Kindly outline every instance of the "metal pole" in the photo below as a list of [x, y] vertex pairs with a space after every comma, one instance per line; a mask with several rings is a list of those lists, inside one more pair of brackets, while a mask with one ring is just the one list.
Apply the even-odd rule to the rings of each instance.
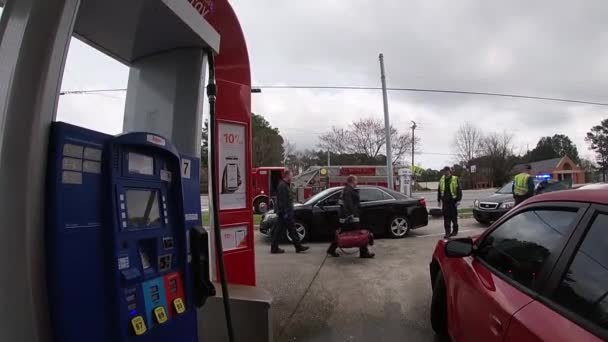
[[413, 193], [413, 185], [415, 177], [415, 165], [414, 161], [415, 151], [415, 130], [417, 126], [416, 122], [412, 121], [412, 128], [411, 126], [412, 131], [412, 149], [411, 154], [412, 152], [411, 161], [411, 171], [412, 173], [410, 181], [410, 193]]
[[394, 190], [393, 174], [392, 155], [391, 147], [390, 130], [390, 125], [387, 92], [386, 81], [384, 63], [384, 58], [382, 53], [380, 53], [379, 57], [381, 72], [381, 78], [383, 98], [385, 127], [386, 143], [387, 172], [387, 183], [389, 189]]
[[327, 160], [328, 158], [327, 166], [328, 164], [327, 173], [327, 184], [329, 188], [330, 186], [330, 175], [331, 173], [330, 168], [331, 164], [330, 159], [330, 152], [328, 149], [327, 154]]

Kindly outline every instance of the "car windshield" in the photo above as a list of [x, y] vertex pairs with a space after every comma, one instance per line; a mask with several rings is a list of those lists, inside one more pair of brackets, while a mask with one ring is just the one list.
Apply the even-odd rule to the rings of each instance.
[[324, 190], [316, 194], [307, 200], [304, 204], [310, 204], [314, 203], [328, 195], [336, 190], [336, 188], [331, 188]]
[[511, 194], [512, 192], [512, 182], [509, 182], [497, 191], [496, 193], [501, 194]]
[[[512, 181], [506, 184], [495, 193], [502, 194], [512, 194], [512, 189], [513, 183]], [[536, 188], [543, 180], [542, 179], [534, 178], [534, 184]], [[548, 182], [547, 180], [548, 184], [551, 184]]]

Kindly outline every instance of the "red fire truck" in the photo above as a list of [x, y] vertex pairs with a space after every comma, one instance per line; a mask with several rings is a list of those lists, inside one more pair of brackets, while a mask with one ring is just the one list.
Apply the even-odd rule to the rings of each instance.
[[[362, 185], [374, 185], [387, 187], [386, 166], [375, 166], [359, 165], [357, 166], [313, 166], [293, 178], [292, 183], [292, 189], [296, 194], [296, 201], [302, 202], [319, 192], [330, 187], [341, 186], [345, 184], [348, 175], [354, 175], [358, 176], [358, 183]], [[276, 186], [281, 178], [282, 172], [287, 169], [283, 167], [260, 167], [252, 169], [253, 201], [254, 213], [263, 213], [272, 208], [273, 198], [275, 194]], [[394, 178], [395, 190], [399, 190], [398, 178], [395, 173]]]
[[252, 175], [251, 173], [253, 192], [253, 207], [255, 213], [265, 213], [272, 205], [272, 200], [278, 183], [281, 178], [283, 171], [287, 169], [283, 167], [260, 167], [252, 169]]
[[[294, 178], [292, 185], [295, 189], [297, 193], [297, 200], [302, 202], [317, 193], [327, 188], [344, 185], [348, 176], [355, 175], [358, 177], [358, 183], [362, 185], [375, 185], [384, 187], [388, 187], [386, 166], [376, 166], [358, 165], [356, 166], [313, 166]], [[395, 186], [395, 190], [399, 190], [398, 179], [396, 172], [393, 176]]]

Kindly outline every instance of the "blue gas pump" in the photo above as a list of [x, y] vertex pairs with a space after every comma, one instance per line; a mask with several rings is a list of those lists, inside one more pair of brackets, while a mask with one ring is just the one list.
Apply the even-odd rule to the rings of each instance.
[[196, 309], [215, 291], [209, 279], [208, 262], [209, 255], [207, 235], [202, 228], [199, 189], [199, 156], [180, 155], [176, 148], [165, 138], [152, 133], [130, 133], [112, 136], [61, 122], [54, 122], [51, 129], [47, 178], [46, 244], [48, 293], [54, 340], [63, 342], [152, 341], [198, 341]]

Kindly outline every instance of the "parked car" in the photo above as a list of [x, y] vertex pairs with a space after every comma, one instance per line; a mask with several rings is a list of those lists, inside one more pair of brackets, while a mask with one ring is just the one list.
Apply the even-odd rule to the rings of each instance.
[[[361, 205], [361, 226], [368, 229], [377, 236], [389, 236], [395, 238], [400, 238], [406, 236], [410, 230], [426, 226], [428, 222], [428, 214], [425, 199], [411, 198], [389, 189], [376, 186], [359, 186]], [[339, 206], [338, 201], [342, 193], [343, 187], [334, 187], [325, 190], [313, 196], [304, 203], [295, 206], [295, 218], [296, 230], [301, 241], [313, 239], [319, 240], [332, 238], [334, 230], [339, 226]], [[273, 210], [263, 215], [260, 230], [262, 234], [270, 235], [277, 219]]]
[[430, 274], [433, 291], [431, 307], [431, 325], [438, 334], [449, 337], [453, 341], [598, 341], [608, 340], [608, 190], [582, 190], [578, 189], [548, 193], [533, 197], [504, 216], [478, 237], [438, 241], [430, 265]]
[[[484, 224], [488, 224], [497, 220], [498, 219], [514, 207], [515, 202], [514, 201], [512, 189], [513, 182], [511, 181], [498, 190], [497, 192], [491, 195], [474, 201], [473, 215], [478, 222]], [[548, 179], [540, 179], [534, 178], [535, 188], [535, 194], [539, 194], [544, 193], [561, 190], [565, 190], [570, 188], [569, 183]]]

